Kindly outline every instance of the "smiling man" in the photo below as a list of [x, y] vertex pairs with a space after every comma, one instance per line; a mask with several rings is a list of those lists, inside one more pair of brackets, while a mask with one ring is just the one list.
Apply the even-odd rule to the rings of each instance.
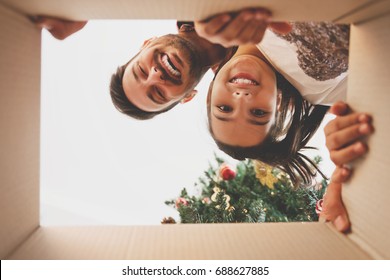
[[192, 99], [196, 93], [195, 87], [207, 70], [220, 62], [226, 55], [227, 49], [218, 44], [214, 44], [198, 36], [191, 23], [178, 23], [178, 34], [170, 34], [157, 38], [146, 40], [139, 53], [123, 66], [118, 67], [117, 72], [111, 77], [110, 91], [113, 103], [119, 111], [134, 118], [143, 120], [152, 118], [158, 114], [169, 110], [179, 103], [185, 103]]

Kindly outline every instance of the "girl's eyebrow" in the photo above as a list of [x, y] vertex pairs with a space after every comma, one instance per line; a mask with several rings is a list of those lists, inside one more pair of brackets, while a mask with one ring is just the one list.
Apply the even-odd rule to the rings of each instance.
[[271, 121], [269, 120], [262, 122], [250, 119], [247, 119], [247, 122], [255, 125], [262, 126], [263, 126], [269, 123]]
[[[263, 126], [269, 123], [271, 121], [269, 120], [263, 122], [255, 120], [250, 119], [246, 119], [248, 123], [259, 126]], [[229, 122], [233, 120], [232, 119], [227, 117], [222, 117], [215, 114], [213, 114], [216, 119], [217, 117], [217, 119], [225, 122]]]

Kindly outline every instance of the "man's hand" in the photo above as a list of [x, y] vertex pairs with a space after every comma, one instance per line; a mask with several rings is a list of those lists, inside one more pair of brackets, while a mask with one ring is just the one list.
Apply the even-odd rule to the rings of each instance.
[[362, 138], [373, 133], [374, 129], [372, 125], [372, 119], [370, 115], [363, 113], [356, 113], [352, 112], [347, 104], [343, 102], [338, 102], [331, 107], [330, 112], [336, 115], [337, 117], [326, 125], [324, 129], [326, 140], [326, 146], [329, 151], [331, 160], [333, 161], [336, 166], [341, 166], [350, 162], [365, 154], [368, 150], [367, 145], [362, 140]]
[[72, 21], [53, 17], [45, 16], [33, 16], [29, 18], [37, 27], [46, 29], [57, 39], [62, 40], [66, 38], [83, 28], [87, 23], [87, 21]]
[[213, 43], [221, 45], [225, 47], [229, 47], [247, 44], [256, 44], [260, 42], [264, 35], [266, 28], [270, 28], [276, 32], [281, 34], [285, 34], [291, 31], [292, 27], [289, 23], [283, 22], [270, 22], [271, 12], [262, 8], [257, 8], [255, 9], [245, 9], [237, 13], [223, 13], [202, 21], [195, 21], [195, 29], [198, 35]]

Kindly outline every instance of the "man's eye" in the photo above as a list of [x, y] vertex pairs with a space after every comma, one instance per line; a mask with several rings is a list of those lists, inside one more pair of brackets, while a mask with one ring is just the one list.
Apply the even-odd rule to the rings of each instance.
[[161, 88], [155, 87], [155, 91], [161, 96], [163, 96], [162, 91], [159, 89]]
[[147, 76], [146, 72], [144, 70], [140, 65], [138, 62], [138, 66], [141, 72], [146, 76]]
[[220, 105], [215, 107], [219, 108], [218, 109], [218, 110], [224, 113], [228, 113], [232, 111], [233, 109], [233, 108], [227, 105]]
[[267, 113], [260, 109], [253, 109], [250, 111], [253, 116], [257, 117], [261, 117], [265, 115]]

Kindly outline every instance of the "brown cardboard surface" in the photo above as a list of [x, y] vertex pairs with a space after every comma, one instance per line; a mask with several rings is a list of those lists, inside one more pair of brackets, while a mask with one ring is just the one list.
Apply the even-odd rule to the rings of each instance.
[[176, 19], [187, 20], [200, 19], [216, 13], [228, 10], [235, 10], [245, 7], [264, 6], [270, 8], [274, 13], [275, 19], [294, 20], [310, 20], [331, 21], [341, 18], [349, 12], [376, 0], [330, 0], [326, 1], [318, 0], [271, 1], [267, 0], [248, 0], [242, 1], [220, 0], [216, 1], [204, 0], [145, 0], [141, 1], [137, 0], [99, 0], [101, 1], [87, 0], [82, 1], [74, 0], [31, 0], [27, 1], [21, 0], [2, 0], [3, 2], [19, 11], [30, 14], [48, 14], [73, 19], [108, 19], [117, 18], [124, 19], [128, 18], [137, 19], [149, 18], [162, 19]]
[[[213, 1], [206, 0], [194, 1], [156, 1], [62, 0], [55, 1], [43, 0], [0, 0], [0, 134], [0, 223], [0, 258], [23, 259], [358, 259], [381, 258], [390, 259], [390, 242], [387, 238], [389, 228], [387, 199], [390, 193], [387, 177], [390, 160], [388, 140], [389, 100], [389, 56], [387, 50], [390, 38], [389, 28], [389, 14], [369, 21], [374, 16], [381, 15], [383, 10], [375, 7], [388, 7], [386, 2], [372, 0], [322, 1], [303, 0], [295, 1], [231, 1], [227, 0]], [[352, 28], [350, 59], [349, 101], [353, 108], [372, 113], [375, 119], [376, 134], [369, 139], [370, 152], [366, 159], [355, 166], [354, 180], [344, 188], [344, 198], [353, 226], [351, 235], [345, 235], [335, 232], [329, 225], [320, 223], [300, 224], [245, 224], [179, 225], [116, 227], [59, 227], [39, 228], [39, 124], [40, 34], [27, 19], [14, 11], [34, 14], [43, 13], [76, 19], [115, 18], [172, 18], [187, 19], [200, 18], [224, 10], [231, 10], [246, 6], [263, 4], [275, 11], [275, 19], [298, 20], [357, 20], [365, 22]]]
[[337, 22], [343, 22], [358, 23], [372, 19], [390, 12], [390, 1], [388, 0], [375, 0], [377, 1], [372, 1], [353, 10], [347, 14], [343, 16], [338, 20], [335, 21]]
[[1, 207], [0, 216], [0, 258], [4, 257], [38, 227], [39, 223], [39, 149], [40, 83], [40, 34], [26, 18], [14, 12], [4, 8], [0, 4], [0, 120], [0, 203]]
[[370, 256], [365, 253], [352, 242], [323, 223], [268, 223], [266, 224], [194, 224], [120, 227], [55, 227], [41, 228], [10, 257], [12, 259], [184, 259], [295, 259], [370, 259]]
[[388, 217], [390, 191], [388, 178], [390, 162], [389, 128], [390, 112], [389, 107], [390, 101], [389, 82], [390, 72], [389, 68], [390, 58], [388, 47], [390, 43], [390, 13], [374, 20], [369, 21], [362, 24], [354, 25], [351, 31], [350, 66], [348, 97], [349, 102], [354, 109], [371, 113], [374, 117], [375, 134], [367, 140], [370, 150], [368, 156], [356, 165], [356, 171], [352, 181], [344, 189], [344, 198], [353, 226], [352, 238], [368, 245], [383, 258], [390, 259], [390, 241], [388, 237], [390, 232], [390, 221]]

